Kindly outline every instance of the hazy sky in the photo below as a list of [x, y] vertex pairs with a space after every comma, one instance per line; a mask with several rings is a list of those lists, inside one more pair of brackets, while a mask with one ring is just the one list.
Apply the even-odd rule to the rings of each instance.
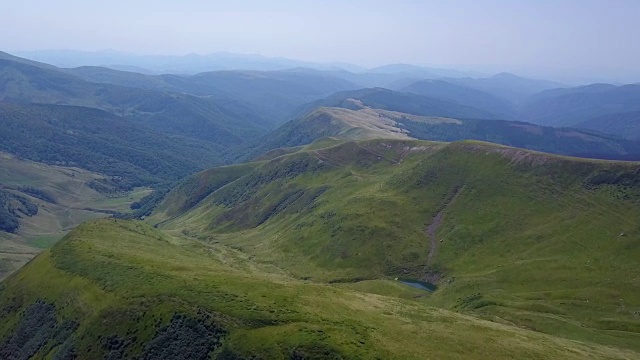
[[117, 50], [148, 54], [184, 54], [194, 52], [202, 54], [221, 51], [252, 53], [324, 62], [340, 61], [369, 66], [401, 62], [427, 65], [498, 64], [559, 68], [604, 68], [640, 72], [640, 0], [610, 0], [604, 1], [582, 0], [466, 0], [462, 1], [396, 0], [379, 1], [347, 0], [308, 1], [300, 0], [243, 1], [171, 0], [0, 0], [0, 50], [11, 51], [43, 49]]

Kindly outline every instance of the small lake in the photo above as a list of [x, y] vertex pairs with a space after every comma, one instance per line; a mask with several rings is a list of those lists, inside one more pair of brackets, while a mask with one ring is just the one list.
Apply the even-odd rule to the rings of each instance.
[[421, 280], [405, 279], [399, 279], [398, 281], [404, 284], [418, 289], [423, 290], [430, 292], [436, 291], [437, 287], [436, 285], [429, 282], [419, 281]]

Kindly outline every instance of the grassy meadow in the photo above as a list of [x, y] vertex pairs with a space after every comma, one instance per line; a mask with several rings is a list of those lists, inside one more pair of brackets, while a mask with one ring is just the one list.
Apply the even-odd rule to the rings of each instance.
[[[631, 359], [640, 358], [640, 284], [638, 280], [640, 251], [640, 166], [636, 163], [595, 161], [555, 156], [478, 142], [439, 143], [407, 140], [381, 140], [337, 143], [323, 140], [328, 146], [313, 146], [249, 164], [216, 168], [191, 176], [172, 189], [145, 222], [103, 219], [83, 223], [4, 282], [0, 291], [0, 339], [13, 354], [26, 351], [37, 358], [59, 358], [72, 355], [81, 358], [169, 358], [189, 353], [191, 358], [230, 359], [376, 358], [385, 359]], [[395, 279], [412, 279], [436, 284], [432, 293], [405, 285]], [[33, 325], [35, 319], [50, 319], [46, 330]], [[30, 347], [12, 346], [28, 338]]]

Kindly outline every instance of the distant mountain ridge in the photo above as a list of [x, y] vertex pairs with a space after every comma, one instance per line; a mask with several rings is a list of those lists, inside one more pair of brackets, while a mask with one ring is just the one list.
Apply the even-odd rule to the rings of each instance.
[[514, 119], [517, 115], [517, 111], [514, 105], [507, 100], [491, 94], [465, 86], [459, 85], [442, 80], [423, 80], [414, 83], [400, 90], [404, 92], [416, 93], [415, 94], [440, 98], [474, 107], [492, 114], [499, 119]]
[[220, 146], [238, 144], [248, 138], [264, 134], [269, 125], [260, 113], [239, 101], [225, 97], [202, 97], [181, 93], [169, 93], [165, 91], [139, 89], [117, 85], [88, 82], [60, 70], [52, 69], [6, 60], [0, 60], [0, 102], [42, 103], [72, 105], [97, 108], [130, 118], [169, 134], [186, 136], [212, 142]]
[[526, 121], [541, 124], [555, 126], [573, 126], [597, 117], [622, 113], [626, 113], [640, 110], [640, 85], [632, 85], [616, 86], [608, 84], [593, 84], [591, 85], [565, 89], [550, 90], [535, 95], [525, 103], [521, 111], [521, 118]]
[[226, 158], [231, 161], [246, 161], [276, 149], [308, 145], [325, 137], [341, 141], [380, 138], [400, 139], [405, 138], [447, 142], [468, 139], [478, 140], [557, 154], [607, 159], [640, 160], [640, 142], [628, 140], [590, 130], [546, 127], [524, 122], [498, 120], [482, 118], [483, 111], [453, 103], [408, 93], [396, 92], [385, 89], [364, 89], [338, 93], [300, 109], [299, 117], [264, 136], [233, 150]]
[[601, 132], [616, 135], [627, 139], [636, 140], [640, 140], [640, 111], [632, 111], [634, 112], [617, 113], [604, 115], [587, 120], [580, 123], [576, 124], [577, 127], [586, 129], [590, 129]]
[[117, 178], [120, 186], [124, 189], [129, 190], [137, 186], [146, 186], [166, 182], [175, 181], [193, 172], [222, 163], [219, 151], [215, 146], [207, 142], [178, 137], [171, 137], [107, 112], [91, 108], [71, 106], [38, 104], [14, 104], [0, 102], [0, 151], [8, 152], [29, 160], [57, 165], [76, 166]]
[[517, 105], [525, 100], [530, 96], [545, 90], [564, 87], [563, 84], [550, 81], [524, 78], [510, 73], [500, 73], [487, 78], [447, 78], [442, 80], [455, 84], [464, 86], [491, 94], [495, 96], [501, 97], [510, 101]]
[[[583, 156], [635, 158], [634, 141], [622, 141], [615, 136], [636, 140], [637, 125], [633, 113], [640, 110], [637, 85], [619, 86], [600, 84], [569, 88], [550, 81], [524, 78], [508, 73], [500, 73], [487, 78], [454, 77], [465, 73], [403, 64], [394, 64], [356, 73], [334, 68], [323, 70], [302, 67], [273, 71], [217, 71], [186, 75], [152, 75], [92, 66], [63, 69], [2, 53], [0, 57], [0, 76], [4, 83], [0, 95], [5, 101], [53, 103], [95, 107], [123, 116], [171, 136], [177, 135], [210, 142], [227, 153], [228, 159], [238, 160], [238, 149], [245, 149], [244, 159], [257, 152], [248, 150], [252, 145], [261, 151], [278, 142], [282, 144], [297, 144], [303, 140], [290, 141], [281, 139], [282, 134], [266, 141], [256, 140], [287, 120], [299, 119], [319, 108], [341, 108], [358, 111], [348, 99], [357, 99], [364, 107], [419, 116], [450, 118], [463, 122], [464, 126], [434, 126], [418, 122], [408, 122], [406, 131], [422, 139], [449, 141], [470, 138], [541, 150]], [[570, 130], [582, 134], [561, 147], [556, 142], [564, 130], [552, 130], [528, 124], [517, 125], [485, 120], [525, 121], [545, 126], [567, 126], [589, 130]], [[567, 150], [569, 143], [586, 140], [593, 142], [595, 151], [588, 151], [583, 143]], [[378, 87], [362, 88], [363, 84], [383, 84], [397, 91]], [[541, 137], [534, 141], [522, 141], [536, 134]], [[548, 135], [544, 145], [538, 142]], [[195, 54], [187, 57], [202, 60]], [[612, 134], [608, 136], [593, 131]]]

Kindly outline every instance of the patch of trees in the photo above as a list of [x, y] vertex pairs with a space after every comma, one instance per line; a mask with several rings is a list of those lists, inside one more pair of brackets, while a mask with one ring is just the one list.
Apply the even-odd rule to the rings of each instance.
[[33, 187], [27, 186], [21, 186], [23, 187], [19, 187], [19, 191], [32, 196], [39, 199], [50, 203], [55, 204], [57, 203], [55, 198], [50, 194], [44, 190]]
[[120, 337], [116, 335], [112, 335], [103, 339], [103, 347], [105, 351], [104, 360], [116, 360], [125, 359], [130, 357], [127, 351], [130, 346], [136, 342], [136, 336], [126, 338]]
[[182, 314], [174, 314], [169, 324], [157, 330], [154, 338], [145, 345], [142, 355], [140, 357], [141, 360], [163, 359], [189, 359], [200, 360], [209, 359], [211, 352], [220, 346], [223, 338], [228, 333], [224, 328], [210, 322], [203, 318], [197, 318]]
[[21, 214], [28, 216], [33, 216], [37, 214], [38, 208], [36, 204], [21, 196], [15, 195], [5, 190], [0, 189], [0, 231], [3, 231], [13, 233], [19, 228]]
[[55, 353], [52, 359], [71, 359], [75, 358], [75, 353], [72, 335], [78, 325], [76, 322], [70, 321], [58, 322], [54, 305], [40, 300], [39, 300], [25, 309], [17, 326], [10, 334], [0, 345], [0, 359], [26, 360], [31, 358], [42, 349], [46, 346], [44, 353], [48, 353], [55, 348]]
[[120, 218], [133, 219], [138, 219], [142, 218], [151, 214], [154, 209], [164, 198], [167, 193], [173, 185], [167, 184], [162, 184], [155, 188], [153, 192], [145, 196], [138, 201], [131, 204], [130, 207], [133, 211], [127, 214], [116, 216]]
[[295, 348], [291, 353], [289, 358], [292, 360], [317, 359], [328, 359], [337, 360], [345, 358], [338, 350], [332, 347], [327, 344], [320, 342], [314, 342], [309, 344]]
[[627, 187], [635, 187], [640, 185], [640, 169], [633, 171], [622, 171], [604, 170], [590, 176], [586, 181], [585, 187], [589, 188], [594, 188], [603, 185], [613, 185]]

